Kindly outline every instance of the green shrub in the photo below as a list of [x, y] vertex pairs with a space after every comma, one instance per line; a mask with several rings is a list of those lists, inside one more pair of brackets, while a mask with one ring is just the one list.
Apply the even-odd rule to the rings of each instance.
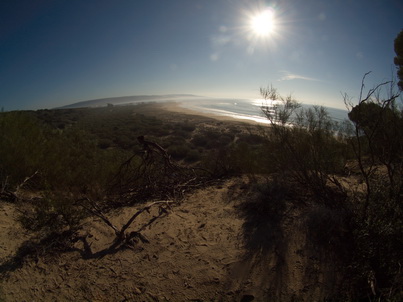
[[190, 150], [187, 154], [185, 158], [185, 161], [188, 163], [192, 163], [197, 162], [201, 160], [201, 155], [199, 151], [197, 150]]
[[148, 129], [149, 133], [153, 135], [154, 136], [158, 137], [162, 137], [166, 136], [170, 134], [170, 130], [162, 126], [154, 126], [149, 128]]
[[222, 133], [216, 130], [208, 129], [203, 129], [203, 130], [193, 136], [191, 142], [194, 146], [198, 147], [202, 147], [206, 149], [216, 149], [228, 146], [233, 140], [234, 136], [230, 134], [226, 133]]
[[83, 211], [73, 204], [74, 200], [60, 193], [53, 191], [47, 191], [44, 197], [36, 200], [31, 204], [25, 205], [25, 208], [22, 209], [21, 214], [18, 219], [21, 224], [25, 229], [36, 232], [42, 232], [46, 234], [62, 232], [67, 229], [71, 231], [77, 230], [83, 217]]
[[180, 137], [184, 139], [188, 139], [191, 138], [191, 132], [189, 132], [185, 131], [180, 128], [180, 129], [174, 131], [173, 134], [174, 135], [177, 137]]
[[207, 148], [209, 139], [208, 138], [206, 135], [199, 134], [195, 134], [197, 135], [194, 135], [191, 142], [193, 142], [191, 143], [197, 147]]
[[[351, 137], [346, 141], [350, 142], [358, 168], [358, 175], [364, 186], [362, 191], [353, 190], [350, 199], [349, 209], [352, 214], [351, 233], [353, 237], [350, 261], [347, 280], [352, 299], [358, 300], [367, 298], [369, 280], [374, 285], [371, 294], [376, 300], [395, 301], [401, 300], [402, 294], [402, 282], [403, 278], [401, 268], [402, 261], [401, 248], [403, 244], [403, 211], [402, 200], [403, 186], [402, 153], [403, 149], [401, 128], [403, 119], [396, 103], [400, 95], [395, 90], [393, 81], [382, 83], [364, 93], [364, 82], [368, 73], [363, 76], [358, 105], [353, 106], [345, 95], [345, 103], [350, 110], [349, 115], [351, 123], [347, 133]], [[384, 85], [391, 85], [384, 91]]]
[[377, 282], [378, 289], [378, 294], [384, 297], [397, 297], [401, 293], [403, 276], [401, 270], [401, 260], [402, 262], [401, 248], [403, 245], [403, 205], [401, 197], [396, 196], [391, 198], [389, 194], [389, 184], [386, 177], [378, 176], [373, 179], [374, 182], [365, 215], [362, 212], [362, 207], [365, 202], [365, 196], [356, 195], [357, 199], [352, 201], [361, 205], [357, 209], [353, 209], [352, 232], [353, 239], [351, 243], [351, 261], [348, 267], [348, 273], [350, 277], [351, 289], [356, 295], [363, 295], [367, 286], [366, 282], [368, 278], [369, 274], [373, 274]]
[[172, 158], [176, 160], [181, 160], [188, 156], [189, 152], [191, 151], [189, 147], [184, 145], [171, 145], [168, 149], [167, 151], [169, 155], [171, 155]]
[[189, 132], [193, 132], [196, 128], [196, 126], [195, 125], [188, 122], [184, 122], [186, 123], [182, 123], [180, 126], [183, 131]]
[[112, 140], [106, 138], [104, 139], [100, 139], [98, 142], [98, 147], [102, 149], [106, 149], [112, 146], [113, 144]]
[[[47, 138], [51, 131], [45, 127], [29, 112], [10, 112], [8, 113], [0, 113], [0, 169], [10, 186], [14, 186], [20, 183], [27, 177], [37, 171], [44, 157], [43, 150], [44, 146], [47, 142]], [[4, 178], [1, 183], [5, 182]]]
[[238, 142], [242, 142], [247, 144], [250, 145], [261, 145], [267, 143], [267, 138], [262, 135], [252, 134], [247, 134], [246, 133], [239, 135], [239, 137]]
[[55, 189], [59, 187], [83, 186], [83, 182], [90, 181], [91, 165], [93, 158], [93, 152], [97, 147], [94, 140], [89, 140], [89, 137], [82, 131], [71, 130], [54, 135], [45, 146], [43, 146], [46, 157], [43, 162], [41, 168], [47, 182], [51, 187]]
[[246, 143], [242, 141], [240, 143], [239, 141], [232, 145], [229, 149], [227, 157], [223, 160], [227, 162], [228, 169], [233, 172], [238, 173], [249, 173], [253, 174], [257, 173], [261, 173], [265, 171], [265, 167], [262, 162], [266, 157], [261, 155], [262, 148], [257, 148]]
[[346, 161], [345, 152], [339, 152], [347, 146], [342, 142], [337, 140], [336, 134], [337, 124], [333, 122], [325, 108], [317, 106], [307, 109], [300, 109], [301, 105], [290, 97], [285, 98], [279, 95], [273, 87], [261, 90], [263, 97], [276, 100], [280, 100], [280, 104], [276, 104], [270, 110], [263, 106], [263, 111], [270, 122], [270, 126], [268, 130], [268, 135], [272, 165], [278, 173], [287, 174], [302, 184], [307, 188], [319, 199], [326, 201], [332, 198], [333, 193], [329, 192], [328, 186], [332, 179], [331, 175], [342, 171]]
[[116, 150], [101, 150], [98, 146], [96, 138], [84, 131], [74, 127], [64, 130], [55, 130], [43, 124], [32, 116], [30, 112], [13, 112], [0, 114], [0, 168], [3, 184], [6, 180], [10, 186], [18, 185], [26, 178], [38, 171], [42, 181], [42, 187], [47, 186], [54, 188], [82, 188], [94, 186], [101, 187], [107, 183], [107, 179], [116, 172], [117, 166], [124, 156], [124, 152]]
[[325, 254], [326, 250], [336, 254], [344, 258], [349, 248], [349, 244], [351, 237], [349, 234], [349, 217], [348, 213], [340, 209], [332, 208], [325, 205], [316, 205], [309, 209], [306, 217], [307, 237], [313, 246], [317, 248], [320, 247]]
[[187, 146], [188, 144], [184, 137], [174, 135], [163, 139], [162, 146], [164, 148], [174, 148], [178, 146]]

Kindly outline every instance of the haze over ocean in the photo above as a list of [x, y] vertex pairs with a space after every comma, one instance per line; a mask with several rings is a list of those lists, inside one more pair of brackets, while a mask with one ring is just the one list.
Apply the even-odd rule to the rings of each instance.
[[[268, 121], [264, 116], [261, 107], [268, 105], [266, 101], [261, 99], [217, 98], [202, 96], [180, 94], [178, 95], [156, 95], [134, 96], [129, 96], [123, 97], [92, 100], [76, 103], [62, 107], [63, 108], [98, 107], [107, 106], [108, 104], [117, 105], [124, 105], [144, 103], [153, 103], [172, 102], [176, 103], [181, 107], [192, 110], [196, 112], [205, 113], [221, 116], [225, 116], [240, 119], [255, 121], [261, 123], [268, 123]], [[324, 106], [333, 120], [338, 121], [342, 121], [348, 118], [346, 110]], [[309, 108], [314, 105], [308, 104], [301, 103], [302, 107]]]

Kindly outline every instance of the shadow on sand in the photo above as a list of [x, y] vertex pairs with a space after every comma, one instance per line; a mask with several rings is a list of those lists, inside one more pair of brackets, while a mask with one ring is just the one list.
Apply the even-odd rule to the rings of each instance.
[[[136, 231], [133, 231], [120, 238], [116, 237], [112, 244], [101, 250], [97, 251], [93, 251], [90, 244], [87, 239], [89, 235], [79, 236], [77, 232], [69, 231], [65, 231], [61, 233], [51, 233], [40, 240], [32, 239], [23, 242], [17, 250], [15, 254], [0, 265], [0, 276], [5, 275], [18, 269], [23, 267], [24, 263], [29, 259], [38, 260], [38, 258], [50, 255], [51, 256], [57, 255], [61, 253], [78, 252], [84, 260], [93, 259], [98, 259], [108, 255], [115, 254], [122, 250], [129, 249], [135, 250], [141, 248], [141, 244], [149, 243], [148, 239], [143, 235], [141, 233], [156, 220], [168, 214], [162, 210], [158, 215], [154, 216]], [[75, 243], [79, 242], [80, 240], [83, 244], [82, 248], [76, 247]]]
[[[254, 297], [273, 297], [278, 296], [277, 292], [267, 293], [268, 288], [281, 291], [284, 278], [283, 274], [286, 270], [285, 255], [288, 248], [288, 243], [284, 228], [284, 218], [287, 214], [287, 202], [291, 194], [290, 189], [275, 181], [266, 180], [265, 182], [253, 185], [243, 203], [238, 206], [240, 216], [244, 219], [242, 230], [243, 247], [245, 251], [242, 260], [234, 268], [231, 276], [236, 276], [236, 281], [231, 282], [233, 288], [244, 289], [242, 299], [247, 296]], [[254, 280], [252, 286], [250, 280]]]

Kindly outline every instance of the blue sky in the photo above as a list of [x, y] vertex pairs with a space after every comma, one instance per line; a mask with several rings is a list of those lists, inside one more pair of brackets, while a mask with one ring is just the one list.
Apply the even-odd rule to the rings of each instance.
[[[363, 74], [372, 70], [367, 82], [368, 88], [395, 75], [393, 41], [403, 27], [403, 2], [399, 0], [284, 0], [270, 1], [214, 0], [48, 0], [2, 0], [0, 4], [0, 106], [7, 110], [52, 108], [90, 99], [135, 95], [187, 93], [212, 97], [241, 98], [259, 98], [259, 89], [271, 84], [283, 94], [290, 94], [302, 102], [344, 108], [341, 92], [357, 98]], [[258, 36], [250, 26], [252, 17], [267, 9], [273, 12], [273, 31], [267, 36]]]

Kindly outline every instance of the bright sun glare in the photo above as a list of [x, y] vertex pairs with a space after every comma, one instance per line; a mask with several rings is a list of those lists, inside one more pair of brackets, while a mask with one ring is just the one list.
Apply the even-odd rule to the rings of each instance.
[[274, 20], [274, 14], [272, 10], [265, 10], [265, 11], [257, 13], [256, 15], [252, 16], [251, 21], [251, 28], [253, 32], [257, 35], [262, 37], [269, 36], [273, 31], [275, 23]]

